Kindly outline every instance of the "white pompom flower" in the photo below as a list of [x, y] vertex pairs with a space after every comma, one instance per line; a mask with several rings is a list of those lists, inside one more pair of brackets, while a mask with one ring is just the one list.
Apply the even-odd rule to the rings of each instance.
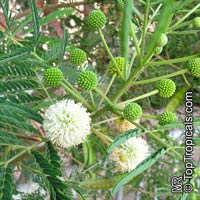
[[64, 148], [68, 148], [72, 146], [77, 145], [85, 141], [87, 136], [90, 134], [90, 122], [91, 124], [90, 112], [89, 114], [84, 106], [80, 103], [76, 103], [72, 100], [62, 100], [52, 105], [45, 111], [43, 124], [43, 128], [47, 137], [51, 140], [54, 144]]
[[115, 168], [116, 171], [127, 172], [127, 171], [130, 172], [131, 171], [149, 155], [149, 148], [146, 142], [147, 141], [140, 137], [132, 137], [124, 143], [118, 148], [116, 148], [112, 151], [110, 156], [111, 160], [115, 162], [116, 170]]

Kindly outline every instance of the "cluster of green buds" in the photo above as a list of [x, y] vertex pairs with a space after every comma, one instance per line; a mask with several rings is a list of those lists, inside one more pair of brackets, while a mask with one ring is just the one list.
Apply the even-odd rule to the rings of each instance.
[[[97, 75], [93, 71], [83, 70], [79, 75], [77, 80], [77, 84], [81, 89], [86, 90], [93, 90], [97, 91], [97, 87], [98, 81]], [[165, 98], [169, 98], [175, 93], [176, 87], [175, 83], [169, 79], [163, 79], [158, 82], [156, 86], [156, 90], [151, 93], [150, 95], [158, 93], [160, 97]], [[87, 23], [89, 27], [93, 30], [100, 30], [105, 26], [106, 22], [106, 17], [102, 11], [98, 10], [94, 10], [90, 12], [87, 18]], [[63, 75], [61, 70], [56, 67], [49, 67], [44, 73], [44, 79], [45, 83], [51, 87], [56, 87], [60, 85], [63, 79]], [[136, 103], [131, 103], [126, 105], [123, 111], [123, 115], [126, 120], [130, 121], [134, 121], [140, 118], [143, 114], [142, 109], [140, 105]], [[108, 70], [111, 75], [116, 75], [118, 76], [124, 73], [125, 58], [119, 56], [111, 59], [108, 65]], [[70, 51], [70, 62], [75, 66], [80, 66], [87, 61], [87, 56], [86, 52], [81, 49], [77, 48], [72, 48]], [[185, 69], [185, 71], [189, 71], [193, 76], [200, 77], [200, 58], [195, 58], [188, 61], [188, 69]], [[164, 125], [175, 122], [177, 121], [177, 117], [174, 113], [170, 112], [163, 112], [158, 118], [160, 125]], [[168, 43], [168, 39], [165, 33], [160, 33], [158, 38], [156, 44], [155, 54], [161, 54], [163, 47]], [[200, 27], [200, 17], [196, 17], [193, 21], [194, 26]]]

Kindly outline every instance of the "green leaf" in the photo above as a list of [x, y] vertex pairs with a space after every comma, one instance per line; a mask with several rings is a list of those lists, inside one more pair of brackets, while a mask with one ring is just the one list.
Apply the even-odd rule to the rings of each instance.
[[0, 57], [0, 64], [4, 63], [8, 63], [8, 62], [16, 59], [20, 59], [19, 58], [29, 54], [30, 53], [30, 49], [29, 49], [25, 47], [23, 48], [19, 48], [17, 49], [13, 52], [12, 53], [1, 56]]
[[89, 190], [98, 190], [109, 189], [113, 187], [115, 183], [119, 181], [120, 179], [126, 175], [126, 173], [122, 173], [124, 174], [118, 174], [111, 178], [97, 179], [93, 179], [81, 182], [80, 185], [81, 188]]
[[179, 200], [187, 200], [188, 194], [189, 193], [183, 193], [182, 195], [181, 193]]
[[52, 12], [48, 15], [47, 16], [42, 18], [40, 21], [41, 25], [43, 25], [49, 23], [49, 22], [54, 20], [56, 19], [60, 19], [70, 15], [74, 13], [72, 12], [76, 11], [72, 8], [66, 8], [61, 10], [57, 10], [53, 12]]
[[25, 130], [29, 132], [38, 133], [38, 129], [37, 131], [31, 124], [27, 123], [25, 119], [24, 119], [19, 115], [14, 112], [11, 112], [5, 109], [1, 109], [0, 112], [0, 123], [1, 127], [4, 127], [5, 128], [9, 126], [10, 127], [17, 128], [21, 128], [19, 129]]
[[3, 93], [11, 93], [13, 94], [14, 92], [27, 90], [31, 89], [35, 89], [40, 86], [38, 84], [35, 80], [21, 79], [12, 79], [14, 80], [5, 81], [0, 83], [0, 91], [1, 95]]
[[27, 67], [23, 66], [24, 67], [18, 66], [14, 66], [6, 65], [4, 66], [0, 66], [0, 76], [4, 76], [4, 78], [6, 77], [10, 77], [10, 76], [15, 77], [24, 76], [22, 77], [27, 76], [33, 77], [35, 76], [35, 72], [28, 66]]
[[55, 176], [59, 176], [60, 174], [60, 172], [56, 169], [54, 167], [44, 156], [44, 155], [41, 154], [36, 151], [33, 151], [31, 152], [34, 157], [36, 161], [39, 165], [39, 166], [42, 170], [44, 174], [55, 177]]
[[40, 123], [42, 123], [43, 119], [38, 113], [32, 110], [25, 106], [18, 104], [7, 101], [0, 100], [0, 109], [2, 109], [6, 110], [10, 112], [17, 113], [22, 115], [22, 117], [29, 118], [36, 121]]
[[65, 190], [67, 187], [67, 185], [59, 179], [55, 177], [49, 176], [47, 178], [53, 187], [58, 189], [61, 190]]
[[[174, 123], [158, 127], [158, 129], [157, 127], [155, 131], [154, 129], [155, 132], [159, 130], [159, 131], [162, 130], [162, 131], [165, 130], [175, 129], [176, 127], [176, 129], [179, 128], [184, 128], [185, 126], [186, 125], [182, 122], [177, 122], [175, 123]], [[193, 126], [200, 126], [200, 118], [194, 118], [193, 122]]]
[[[46, 24], [56, 19], [60, 19], [70, 15], [75, 11], [73, 8], [66, 8], [62, 10], [57, 10], [53, 12], [52, 12], [48, 15], [39, 20], [39, 22], [41, 26]], [[33, 29], [32, 25], [31, 27], [25, 30], [24, 32], [25, 34], [28, 33], [33, 30]]]
[[177, 92], [176, 93], [171, 99], [168, 103], [166, 107], [165, 111], [175, 112], [179, 106], [180, 106], [183, 101], [184, 100], [186, 91], [189, 89], [189, 86], [185, 86], [183, 87]]
[[11, 168], [10, 168], [6, 167], [8, 168], [3, 168], [2, 171], [3, 174], [2, 179], [0, 182], [1, 182], [0, 191], [0, 200], [11, 200], [12, 198], [12, 185], [13, 183], [12, 172]]
[[194, 138], [193, 140], [195, 144], [195, 147], [200, 147], [200, 138]]
[[162, 148], [160, 149], [148, 157], [143, 161], [139, 164], [137, 166], [134, 170], [130, 172], [124, 177], [117, 182], [113, 188], [112, 193], [113, 195], [117, 193], [122, 186], [126, 184], [135, 177], [143, 172], [150, 167], [159, 159], [166, 153], [168, 149], [164, 148]]
[[33, 24], [34, 30], [35, 44], [37, 43], [40, 35], [40, 23], [39, 19], [38, 10], [36, 3], [36, 0], [30, 0], [31, 9], [32, 13]]
[[36, 194], [33, 193], [33, 194], [28, 195], [24, 197], [23, 196], [21, 200], [44, 200], [44, 196], [43, 196]]
[[166, 33], [169, 26], [171, 22], [172, 18], [174, 14], [174, 12], [172, 12], [172, 8], [173, 10], [175, 0], [169, 0], [167, 1], [163, 1], [163, 5], [161, 11], [160, 9], [160, 13], [157, 25], [156, 30], [152, 36], [149, 41], [148, 48], [147, 52], [148, 52], [144, 59], [149, 57], [155, 49], [155, 45], [158, 37], [160, 33]]
[[64, 28], [63, 40], [62, 41], [59, 56], [60, 54], [60, 59], [59, 57], [60, 63], [62, 61], [65, 53], [67, 44], [68, 42], [68, 38], [69, 36], [67, 30]]
[[48, 154], [50, 162], [53, 166], [53, 168], [57, 170], [60, 174], [61, 176], [61, 162], [60, 157], [59, 157], [57, 152], [53, 145], [49, 142], [47, 142], [47, 146]]
[[14, 135], [10, 134], [7, 134], [1, 131], [0, 132], [0, 145], [9, 145], [14, 146], [20, 144], [20, 140]]
[[126, 0], [124, 7], [123, 17], [122, 22], [120, 33], [121, 39], [120, 37], [121, 45], [121, 52], [122, 56], [125, 58], [125, 62], [124, 75], [126, 79], [128, 75], [127, 65], [128, 65], [129, 46], [129, 34], [131, 19], [132, 15], [133, 1], [131, 0]]
[[8, 30], [11, 30], [14, 24], [14, 20], [10, 17], [12, 17], [12, 12], [10, 8], [9, 7], [9, 1], [7, 0], [1, 0], [0, 3], [1, 3], [1, 7], [3, 10], [4, 19]]
[[142, 135], [142, 133], [141, 129], [139, 129], [135, 128], [137, 129], [132, 129], [124, 132], [120, 135], [115, 138], [115, 139], [108, 148], [107, 151], [109, 153], [115, 148], [125, 142], [132, 137], [139, 136], [141, 133]]
[[6, 100], [10, 101], [14, 103], [29, 104], [29, 106], [31, 102], [33, 106], [36, 103], [41, 102], [39, 101], [44, 100], [45, 97], [41, 95], [37, 95], [37, 97], [35, 94], [35, 96], [22, 91], [21, 91], [14, 93], [10, 94], [10, 93], [1, 98], [0, 96], [0, 101], [4, 101]]
[[28, 15], [23, 21], [18, 22], [18, 26], [16, 27], [15, 28], [15, 29], [12, 34], [14, 35], [12, 36], [14, 36], [24, 28], [24, 26], [26, 26], [32, 19], [32, 15]]

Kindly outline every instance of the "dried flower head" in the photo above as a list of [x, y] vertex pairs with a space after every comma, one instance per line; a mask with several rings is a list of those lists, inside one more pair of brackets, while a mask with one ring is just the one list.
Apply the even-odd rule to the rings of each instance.
[[128, 171], [128, 172], [131, 171], [148, 156], [149, 152], [148, 146], [146, 142], [147, 141], [140, 137], [133, 137], [128, 140], [119, 148], [114, 149], [111, 154], [110, 156], [113, 161], [115, 162], [116, 170], [117, 171], [125, 172]]

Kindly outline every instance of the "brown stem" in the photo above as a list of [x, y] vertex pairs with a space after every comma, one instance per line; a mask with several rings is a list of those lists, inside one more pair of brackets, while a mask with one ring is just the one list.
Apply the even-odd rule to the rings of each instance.
[[19, 138], [20, 138], [33, 141], [42, 141], [42, 139], [38, 137], [32, 136], [28, 136], [17, 134], [16, 133], [16, 137]]
[[39, 132], [39, 134], [43, 137], [45, 137], [45, 135], [44, 131], [39, 123], [38, 123], [34, 121], [32, 121], [32, 123]]

